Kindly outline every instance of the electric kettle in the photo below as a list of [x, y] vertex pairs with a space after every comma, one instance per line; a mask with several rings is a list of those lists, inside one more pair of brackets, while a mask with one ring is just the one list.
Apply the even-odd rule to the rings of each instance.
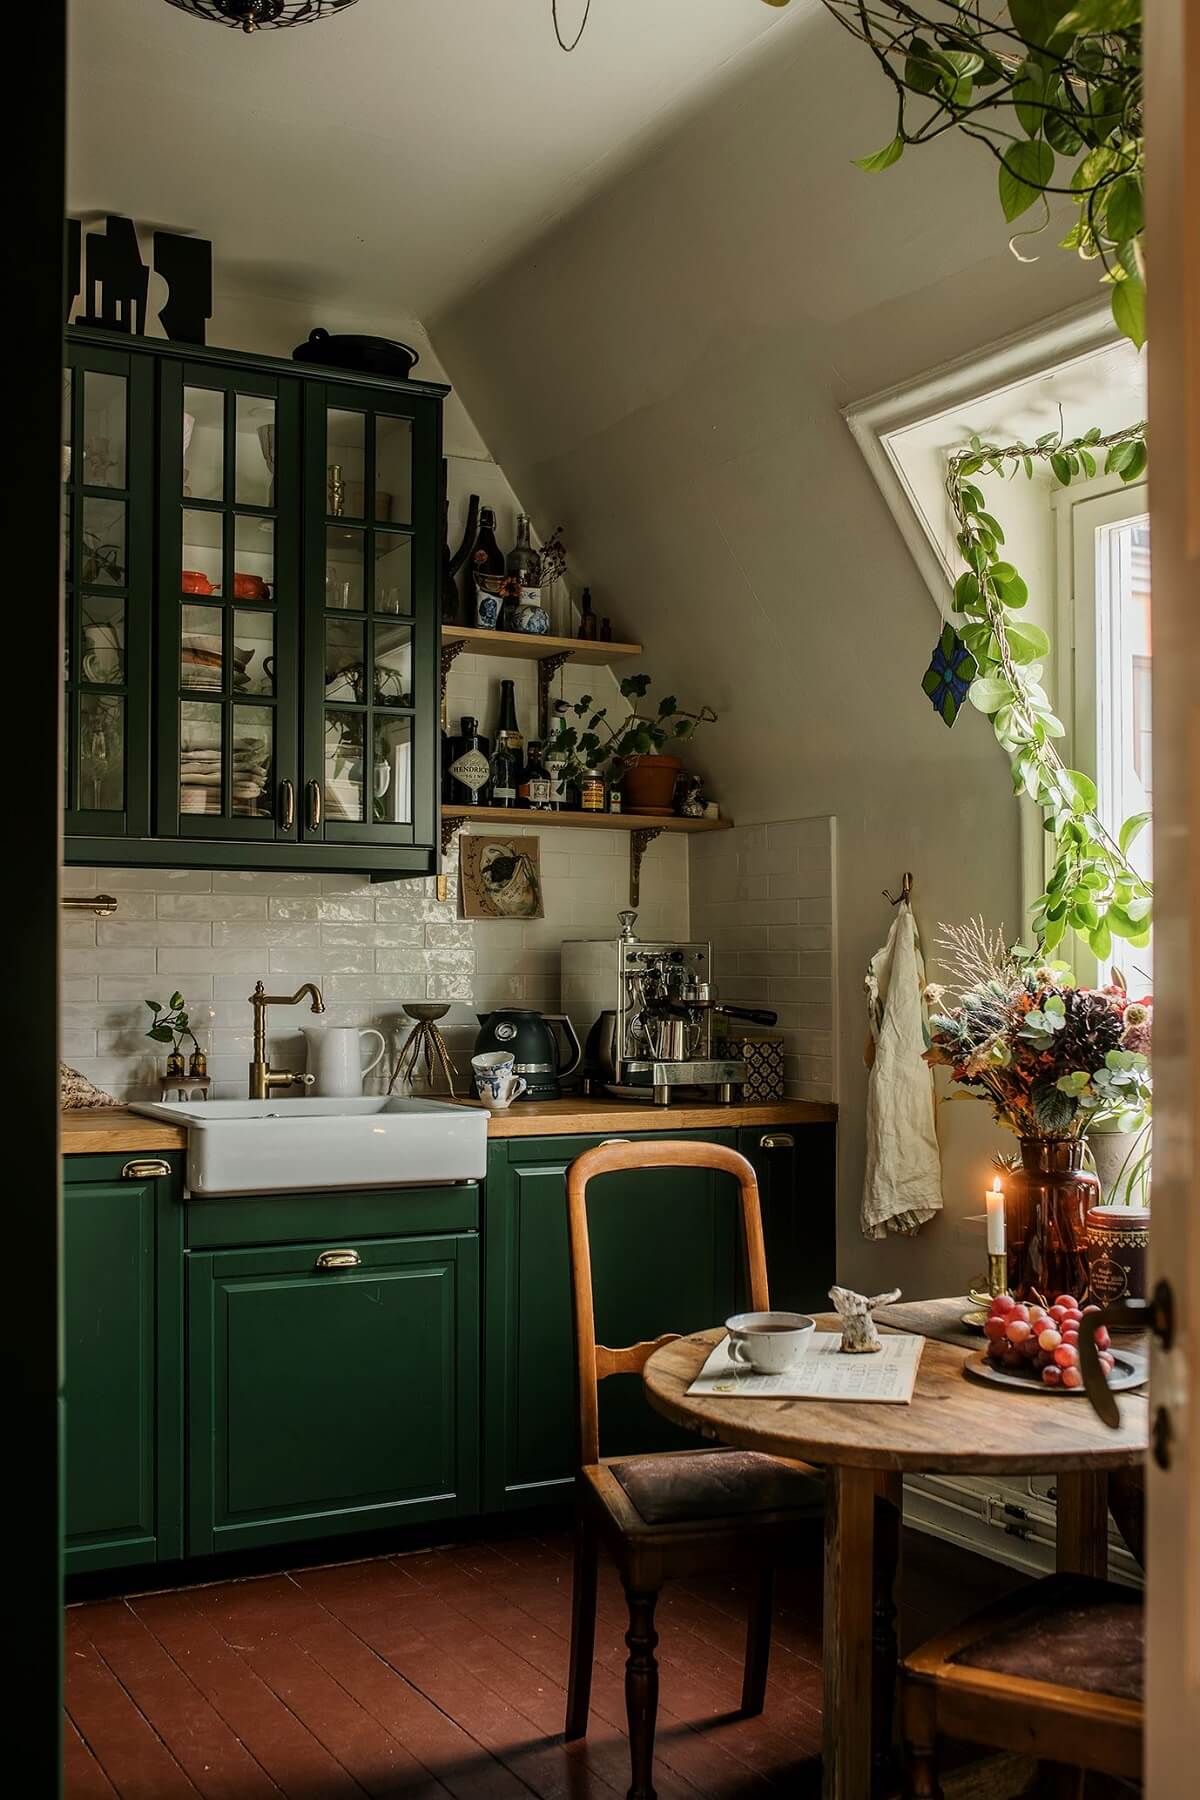
[[[478, 1016], [481, 1028], [474, 1047], [474, 1055], [492, 1051], [507, 1051], [515, 1057], [515, 1072], [528, 1083], [523, 1100], [550, 1100], [561, 1098], [560, 1078], [572, 1074], [581, 1060], [581, 1047], [570, 1021], [564, 1014], [544, 1014], [531, 1010], [505, 1007]], [[568, 1056], [564, 1057], [554, 1031], [555, 1026], [561, 1027], [569, 1044]]]

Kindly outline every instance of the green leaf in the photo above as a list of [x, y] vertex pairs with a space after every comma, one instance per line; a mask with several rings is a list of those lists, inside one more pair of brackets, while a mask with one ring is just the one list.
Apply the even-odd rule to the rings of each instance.
[[1069, 485], [1072, 478], [1072, 471], [1069, 459], [1063, 453], [1056, 453], [1050, 457], [1051, 468], [1055, 476], [1061, 485]]
[[1111, 303], [1113, 318], [1120, 331], [1140, 350], [1144, 346], [1146, 339], [1145, 308], [1145, 288], [1142, 280], [1127, 275], [1123, 280], [1113, 283]]
[[1012, 691], [1008, 681], [1000, 677], [986, 676], [975, 679], [969, 690], [969, 697], [972, 703], [977, 709], [986, 714], [993, 714], [1012, 701]]
[[1064, 781], [1073, 811], [1078, 814], [1085, 814], [1094, 811], [1097, 804], [1098, 796], [1096, 785], [1091, 778], [1079, 771], [1067, 769], [1064, 773]]
[[[922, 94], [929, 93], [935, 87], [938, 78], [937, 53], [925, 39], [915, 36], [910, 42], [909, 52], [905, 60], [904, 75], [904, 84], [914, 91]], [[773, 0], [774, 4], [781, 0]]]
[[1023, 128], [1031, 139], [1041, 135], [1045, 112], [1044, 102], [1048, 72], [1038, 63], [1028, 60], [1023, 63], [1010, 91], [1014, 109]]
[[184, 999], [183, 994], [177, 991], [172, 994], [170, 1002], [171, 1008], [177, 1008], [184, 1005]]
[[1141, 180], [1136, 174], [1126, 174], [1117, 178], [1109, 187], [1105, 218], [1107, 233], [1114, 242], [1121, 243], [1136, 236], [1142, 230], [1144, 219]]
[[1123, 823], [1118, 834], [1118, 843], [1122, 855], [1126, 855], [1152, 816], [1148, 811], [1129, 816]]
[[1058, 1132], [1066, 1130], [1070, 1125], [1078, 1109], [1078, 1103], [1075, 1096], [1063, 1093], [1052, 1081], [1035, 1084], [1031, 1095], [1038, 1124], [1047, 1132]]
[[998, 589], [1004, 605], [1009, 608], [1018, 609], [1024, 606], [1028, 599], [1028, 590], [1026, 584], [1013, 566], [1007, 563], [995, 563], [989, 571]]
[[1136, 442], [1133, 447], [1133, 454], [1120, 471], [1123, 482], [1127, 484], [1139, 479], [1145, 471], [1147, 464], [1147, 454], [1146, 445], [1142, 442]]
[[1061, 20], [1060, 30], [1078, 35], [1089, 35], [1123, 31], [1141, 25], [1143, 0], [1077, 0]]
[[879, 150], [867, 156], [855, 160], [856, 166], [868, 172], [876, 172], [887, 168], [898, 161], [904, 150], [904, 140], [898, 134], [889, 143]]
[[1048, 143], [1043, 141], [1023, 140], [1010, 145], [1003, 154], [998, 178], [999, 194], [1006, 220], [1010, 223], [1023, 214], [1037, 199], [1054, 177], [1055, 153]]
[[160, 1013], [163, 1009], [161, 1004], [153, 1000], [147, 999], [143, 1003], [155, 1013]]
[[155, 1041], [169, 1043], [173, 1041], [174, 1034], [172, 1030], [165, 1026], [155, 1026], [145, 1034]]
[[1009, 624], [1006, 633], [1011, 654], [1018, 664], [1027, 664], [1048, 656], [1050, 648], [1049, 638], [1044, 630], [1035, 624], [1023, 621], [1019, 624]]
[[956, 582], [954, 592], [954, 610], [964, 611], [976, 606], [980, 603], [981, 596], [977, 577], [973, 572], [967, 571]]
[[677, 710], [677, 697], [672, 694], [663, 698], [659, 705], [658, 715], [660, 719], [674, 714]]
[[1125, 440], [1111, 446], [1107, 453], [1105, 461], [1105, 473], [1120, 473], [1128, 464], [1132, 458], [1135, 446], [1133, 440]]
[[1108, 923], [1102, 920], [1098, 926], [1089, 933], [1088, 940], [1091, 950], [1102, 963], [1112, 955], [1112, 937]]

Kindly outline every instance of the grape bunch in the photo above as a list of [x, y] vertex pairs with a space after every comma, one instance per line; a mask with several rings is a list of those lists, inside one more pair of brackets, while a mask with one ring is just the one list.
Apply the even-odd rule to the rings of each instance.
[[[1062, 1294], [1050, 1305], [1018, 1303], [1006, 1294], [993, 1298], [984, 1326], [988, 1360], [1007, 1370], [1038, 1377], [1046, 1387], [1076, 1390], [1084, 1386], [1078, 1347], [1081, 1314], [1100, 1310], [1094, 1305], [1083, 1307], [1073, 1295]], [[1107, 1379], [1115, 1365], [1107, 1329], [1101, 1326], [1094, 1334], [1101, 1367]]]

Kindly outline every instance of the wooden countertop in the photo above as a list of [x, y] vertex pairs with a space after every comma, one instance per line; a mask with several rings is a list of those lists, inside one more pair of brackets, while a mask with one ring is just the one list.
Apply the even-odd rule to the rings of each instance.
[[[666, 1132], [677, 1129], [708, 1129], [747, 1126], [767, 1127], [836, 1121], [836, 1105], [795, 1100], [754, 1104], [685, 1103], [664, 1108], [612, 1099], [574, 1097], [556, 1101], [517, 1103], [510, 1111], [489, 1117], [488, 1138], [511, 1138], [593, 1134], [603, 1132]], [[183, 1151], [188, 1140], [185, 1129], [120, 1108], [61, 1113], [60, 1143], [63, 1154], [130, 1153]]]

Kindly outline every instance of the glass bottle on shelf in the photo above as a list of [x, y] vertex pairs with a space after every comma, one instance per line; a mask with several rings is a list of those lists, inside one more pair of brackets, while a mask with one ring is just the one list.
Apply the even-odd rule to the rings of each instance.
[[519, 785], [519, 794], [522, 807], [533, 810], [551, 810], [551, 780], [543, 764], [540, 743], [534, 740], [529, 744], [528, 756]]
[[505, 559], [499, 548], [495, 535], [496, 517], [492, 508], [484, 507], [480, 510], [479, 527], [470, 560], [470, 567], [475, 575], [503, 576], [505, 572]]
[[590, 588], [584, 587], [581, 599], [581, 609], [578, 634], [580, 640], [592, 642], [597, 641], [598, 633], [598, 621], [592, 605]]
[[479, 734], [477, 719], [464, 715], [461, 719], [461, 734], [455, 744], [455, 752], [448, 770], [450, 781], [449, 804], [480, 806], [486, 804], [490, 773], [489, 740]]
[[543, 765], [550, 782], [550, 804], [553, 811], [565, 809], [567, 796], [567, 771], [569, 763], [569, 754], [560, 739], [554, 738], [547, 743], [543, 757]]
[[514, 681], [505, 679], [501, 684], [500, 710], [496, 734], [496, 745], [491, 762], [491, 805], [513, 809], [518, 803], [518, 792], [523, 763], [523, 740], [517, 720]]
[[530, 542], [530, 521], [528, 515], [520, 513], [517, 518], [516, 541], [505, 559], [505, 574], [518, 580], [522, 589], [531, 588], [540, 591], [540, 558]]

